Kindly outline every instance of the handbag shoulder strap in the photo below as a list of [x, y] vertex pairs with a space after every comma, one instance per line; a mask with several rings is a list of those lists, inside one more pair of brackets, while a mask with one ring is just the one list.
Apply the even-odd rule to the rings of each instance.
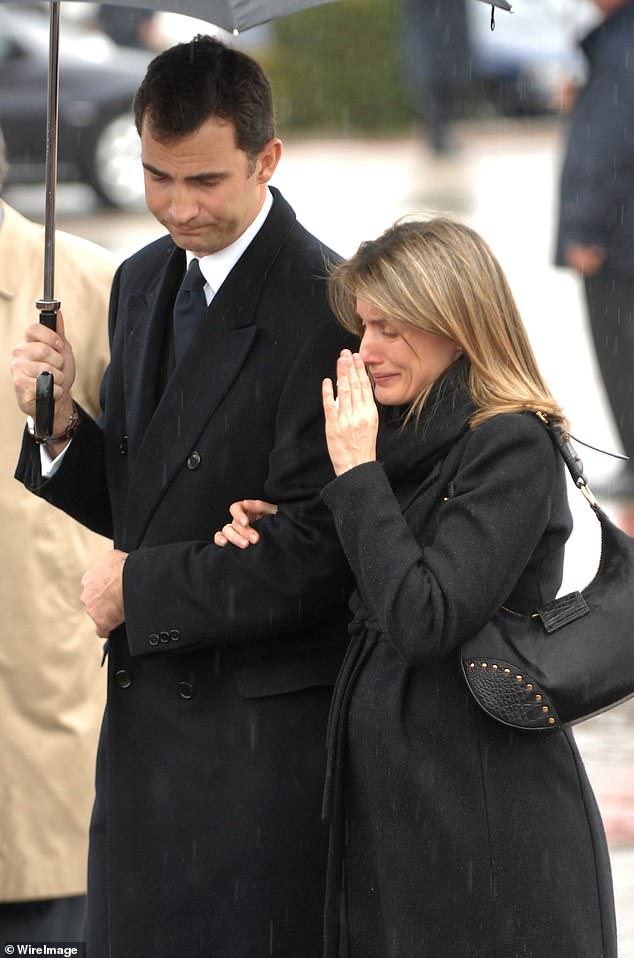
[[537, 417], [549, 432], [551, 438], [562, 457], [575, 485], [580, 491], [595, 513], [600, 507], [589, 486], [582, 461], [567, 435], [558, 421], [550, 421], [544, 413], [538, 412]]

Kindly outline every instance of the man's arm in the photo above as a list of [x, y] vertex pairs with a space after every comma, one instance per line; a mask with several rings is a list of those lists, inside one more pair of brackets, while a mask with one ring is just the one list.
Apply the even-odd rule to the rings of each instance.
[[216, 646], [300, 630], [323, 620], [346, 603], [353, 583], [330, 516], [320, 497], [320, 490], [333, 475], [325, 444], [320, 382], [324, 374], [333, 375], [337, 354], [350, 339], [333, 323], [320, 326], [304, 344], [288, 377], [277, 408], [275, 443], [269, 457], [269, 474], [261, 494], [280, 506], [277, 514], [264, 517], [259, 525], [261, 540], [257, 547], [245, 551], [219, 548], [210, 541], [173, 543], [132, 551], [124, 564], [123, 581], [126, 628], [131, 654], [156, 654], [204, 645]]
[[[634, 84], [623, 55], [612, 62], [602, 61], [596, 68], [589, 82], [591, 86], [581, 95], [588, 99], [577, 116], [573, 115], [563, 182], [568, 181], [568, 198], [564, 200], [562, 209], [568, 242], [563, 252], [568, 265], [588, 277], [601, 269], [605, 258], [605, 249], [612, 223], [618, 218], [621, 205], [628, 201], [631, 179], [631, 167], [634, 160], [634, 139], [629, 121], [634, 111]], [[566, 168], [568, 162], [572, 164], [568, 174]]]

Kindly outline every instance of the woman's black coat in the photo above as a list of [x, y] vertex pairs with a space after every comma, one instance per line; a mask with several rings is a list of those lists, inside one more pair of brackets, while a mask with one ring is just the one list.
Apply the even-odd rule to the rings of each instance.
[[362, 958], [615, 958], [616, 948], [608, 853], [596, 804], [570, 732], [521, 733], [495, 723], [472, 702], [460, 671], [458, 649], [503, 604], [525, 613], [553, 598], [561, 582], [563, 547], [571, 527], [562, 464], [546, 430], [532, 413], [498, 415], [472, 431], [465, 428], [471, 405], [450, 389], [416, 430], [392, 427], [380, 461], [364, 464], [343, 474], [323, 490], [357, 581], [352, 642], [335, 693], [331, 720], [330, 763], [325, 807], [332, 824], [326, 954], [336, 956], [342, 861], [344, 901], [340, 954]]

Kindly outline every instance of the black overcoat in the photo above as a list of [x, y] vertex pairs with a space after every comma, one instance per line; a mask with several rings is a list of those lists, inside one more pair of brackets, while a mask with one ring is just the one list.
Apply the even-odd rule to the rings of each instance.
[[571, 733], [520, 733], [490, 720], [471, 699], [459, 667], [459, 647], [502, 605], [527, 613], [554, 597], [561, 582], [563, 547], [571, 526], [561, 459], [544, 427], [532, 413], [498, 415], [471, 432], [464, 425], [471, 408], [448, 392], [423, 419], [418, 433], [393, 426], [391, 444], [400, 457], [393, 463], [389, 437], [380, 462], [367, 463], [343, 474], [324, 489], [358, 585], [351, 643], [334, 696], [326, 812], [332, 822], [326, 956], [373, 958], [615, 958], [616, 948], [608, 852], [597, 808]]
[[[327, 308], [324, 279], [330, 253], [299, 225], [288, 203], [274, 190], [274, 204], [262, 228], [215, 295], [207, 318], [160, 395], [162, 343], [175, 292], [184, 272], [184, 254], [165, 236], [123, 263], [114, 281], [111, 308], [111, 364], [103, 386], [103, 422], [98, 425], [85, 415], [56, 477], [41, 480], [37, 448], [26, 437], [17, 474], [28, 486], [129, 552], [124, 573], [125, 626], [109, 637], [108, 700], [98, 758], [96, 802], [91, 831], [88, 940], [89, 958], [250, 958], [320, 955], [327, 831], [320, 818], [328, 705], [346, 641], [351, 578], [331, 518], [318, 493], [333, 474], [325, 448], [319, 382], [333, 372], [340, 347], [350, 344]], [[213, 533], [227, 520], [230, 501], [257, 495], [280, 504], [279, 514], [262, 521], [262, 544], [246, 552], [212, 545]]]
[[617, 11], [604, 19], [580, 44], [590, 66], [588, 80], [578, 95], [571, 112], [564, 160], [561, 173], [559, 218], [556, 257], [558, 265], [566, 266], [565, 249], [568, 244], [597, 245], [604, 250], [608, 269], [634, 274], [634, 64], [634, 0], [629, 1]]

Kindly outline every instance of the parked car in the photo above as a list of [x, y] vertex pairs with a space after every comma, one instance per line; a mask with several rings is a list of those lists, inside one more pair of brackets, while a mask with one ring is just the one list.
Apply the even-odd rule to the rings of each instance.
[[[106, 204], [128, 209], [140, 207], [143, 196], [143, 179], [140, 161], [139, 139], [132, 120], [131, 102], [153, 53], [117, 47], [108, 37], [73, 23], [63, 22], [60, 32], [59, 160], [58, 180], [89, 183]], [[0, 123], [5, 137], [10, 168], [7, 183], [34, 183], [43, 181], [45, 165], [49, 20], [47, 10], [22, 4], [0, 4]]]
[[490, 28], [490, 13], [479, 3], [466, 2], [472, 44], [474, 77], [485, 98], [505, 114], [542, 114], [556, 111], [561, 87], [569, 83], [576, 84], [585, 77], [585, 61], [578, 47], [578, 41], [596, 20], [596, 10], [590, 0], [512, 0], [512, 13], [496, 11], [494, 32]]

